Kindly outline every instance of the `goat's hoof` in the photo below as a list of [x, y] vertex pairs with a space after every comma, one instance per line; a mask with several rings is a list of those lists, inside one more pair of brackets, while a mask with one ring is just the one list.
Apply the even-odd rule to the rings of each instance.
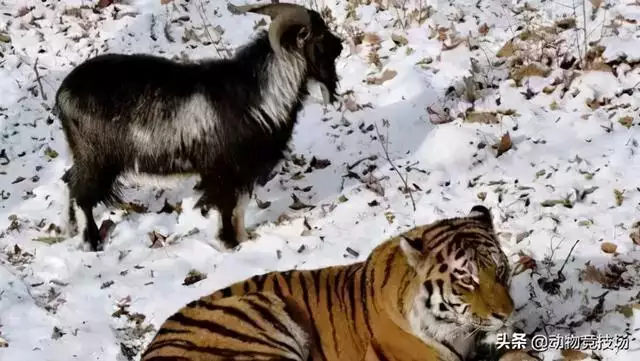
[[94, 244], [90, 242], [85, 241], [81, 244], [80, 249], [85, 252], [99, 252], [104, 251], [104, 244], [101, 242], [97, 244]]
[[84, 243], [83, 248], [85, 251], [92, 252], [96, 252], [103, 251], [104, 249], [104, 244], [103, 240], [98, 237], [93, 237], [88, 233], [90, 233], [88, 229], [84, 229], [86, 230], [83, 233], [83, 239]]
[[220, 237], [218, 237], [225, 251], [232, 251], [237, 248], [240, 244], [236, 239], [226, 239], [223, 237], [218, 236]]

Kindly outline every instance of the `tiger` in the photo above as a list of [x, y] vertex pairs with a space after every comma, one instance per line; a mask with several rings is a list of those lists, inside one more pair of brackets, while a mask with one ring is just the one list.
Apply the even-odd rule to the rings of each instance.
[[411, 229], [380, 243], [365, 260], [351, 264], [307, 270], [272, 271], [237, 282], [191, 302], [166, 319], [141, 356], [140, 361], [286, 360], [291, 361], [464, 361], [474, 354], [478, 334], [509, 329], [514, 306], [510, 291], [511, 270], [507, 256], [501, 249], [494, 227], [490, 210], [482, 205], [476, 205], [464, 216], [440, 219]]

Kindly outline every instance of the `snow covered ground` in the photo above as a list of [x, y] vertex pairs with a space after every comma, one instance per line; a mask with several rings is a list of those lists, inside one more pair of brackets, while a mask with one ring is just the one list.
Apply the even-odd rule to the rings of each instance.
[[[639, 204], [640, 200], [639, 121], [640, 3], [631, 1], [573, 0], [514, 2], [502, 0], [422, 0], [391, 2], [399, 7], [384, 10], [387, 0], [364, 5], [355, 0], [329, 0], [306, 3], [328, 15], [348, 44], [339, 60], [342, 92], [346, 92], [343, 109], [323, 109], [318, 96], [307, 104], [293, 140], [295, 156], [258, 195], [263, 205], [252, 202], [247, 216], [258, 237], [233, 254], [214, 249], [217, 221], [213, 211], [208, 221], [191, 207], [197, 198], [191, 189], [196, 180], [186, 180], [174, 189], [143, 187], [127, 189], [127, 200], [136, 204], [121, 210], [95, 209], [98, 223], [108, 218], [117, 224], [104, 253], [79, 251], [80, 238], [60, 239], [58, 234], [65, 202], [65, 186], [59, 178], [71, 162], [59, 124], [47, 113], [60, 82], [75, 64], [101, 52], [145, 52], [180, 58], [223, 56], [245, 41], [264, 20], [258, 15], [230, 16], [223, 1], [146, 0], [94, 9], [84, 0], [49, 1], [1, 0], [0, 13], [0, 360], [134, 360], [162, 321], [188, 301], [256, 273], [294, 268], [308, 268], [361, 261], [381, 241], [415, 225], [465, 213], [477, 202], [492, 208], [505, 249], [521, 272], [514, 277], [514, 297], [518, 307], [517, 325], [530, 334], [567, 335], [630, 335], [626, 350], [546, 351], [543, 359], [636, 360], [639, 355], [640, 255]], [[183, 286], [186, 275], [194, 269], [207, 277], [198, 282]], [[407, 192], [398, 173], [406, 180], [411, 191]], [[385, 149], [399, 172], [392, 170]], [[577, 66], [584, 57], [588, 67]]]

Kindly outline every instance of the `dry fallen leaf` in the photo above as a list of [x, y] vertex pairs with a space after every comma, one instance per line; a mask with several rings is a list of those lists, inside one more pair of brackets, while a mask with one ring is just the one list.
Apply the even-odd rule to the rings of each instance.
[[108, 6], [114, 3], [115, 3], [119, 2], [115, 0], [99, 0], [96, 6], [99, 8], [103, 8]]
[[634, 313], [634, 309], [640, 309], [640, 304], [636, 303], [632, 303], [634, 304], [620, 305], [616, 306], [616, 311], [620, 312], [622, 314], [627, 318], [629, 318], [633, 317]]
[[393, 213], [391, 212], [385, 212], [385, 217], [389, 223], [390, 224], [392, 224], [395, 219], [395, 217]]
[[627, 128], [631, 128], [631, 127], [633, 124], [633, 117], [629, 116], [624, 116], [619, 119], [619, 123]]
[[550, 73], [550, 69], [545, 68], [540, 65], [534, 64], [528, 64], [528, 65], [515, 69], [511, 71], [510, 77], [518, 83], [520, 83], [524, 78], [536, 76], [542, 77], [546, 77]]
[[171, 2], [173, 0], [160, 0], [160, 3], [163, 5], [165, 5]]
[[612, 73], [613, 75], [613, 68], [602, 60], [598, 60], [600, 61], [595, 61], [587, 65], [586, 70], [594, 71], [598, 71]]
[[514, 43], [512, 38], [510, 40], [506, 42], [504, 46], [500, 49], [496, 55], [498, 57], [508, 57], [513, 55], [517, 51], [517, 47]]
[[563, 358], [563, 361], [577, 361], [585, 359], [588, 355], [578, 350], [570, 349], [564, 349], [560, 351]]
[[380, 37], [377, 34], [373, 33], [366, 33], [363, 35], [362, 42], [362, 43], [377, 44], [378, 44], [382, 41]]
[[408, 40], [404, 36], [396, 34], [392, 34], [391, 37], [392, 41], [396, 44], [400, 46], [404, 46], [408, 44]]
[[367, 83], [370, 84], [380, 85], [389, 80], [393, 79], [397, 74], [398, 73], [394, 70], [388, 69], [382, 73], [380, 77], [371, 77], [367, 79]]
[[609, 242], [603, 242], [601, 245], [601, 247], [602, 251], [608, 254], [612, 254], [616, 252], [617, 248], [617, 245], [613, 243]]
[[598, 283], [604, 285], [608, 283], [606, 276], [602, 271], [598, 270], [595, 266], [591, 265], [587, 265], [585, 269], [581, 272], [583, 280], [589, 282], [594, 283]]
[[566, 30], [571, 29], [576, 27], [576, 19], [572, 17], [568, 17], [566, 18], [560, 19], [555, 22], [555, 26], [561, 29]]
[[489, 31], [489, 27], [486, 22], [479, 27], [478, 32], [482, 35], [487, 35], [487, 34]]
[[635, 231], [630, 232], [630, 237], [633, 243], [637, 245], [640, 245], [640, 230], [633, 230]]
[[443, 42], [442, 47], [442, 49], [446, 51], [454, 49], [460, 45], [465, 42], [465, 39], [459, 38], [461, 39], [456, 39], [451, 41], [451, 44], [446, 44], [446, 42]]
[[438, 29], [438, 40], [443, 41], [445, 41], [447, 38], [447, 33], [449, 30], [449, 29], [442, 27]]
[[187, 275], [184, 280], [183, 285], [187, 286], [198, 282], [207, 278], [207, 275], [198, 271], [194, 269], [194, 270], [189, 271]]
[[500, 156], [512, 148], [512, 142], [509, 134], [507, 131], [502, 137], [500, 141], [497, 146], [497, 153], [496, 157]]
[[151, 243], [150, 248], [159, 248], [163, 247], [164, 243], [166, 240], [167, 236], [163, 235], [159, 233], [154, 230], [154, 231], [148, 233], [149, 239], [150, 237]]
[[494, 124], [500, 123], [496, 113], [492, 112], [472, 111], [466, 115], [465, 122], [471, 123]]
[[537, 267], [537, 264], [535, 260], [531, 257], [526, 255], [521, 255], [519, 261], [520, 264], [526, 269], [534, 269], [534, 271]]

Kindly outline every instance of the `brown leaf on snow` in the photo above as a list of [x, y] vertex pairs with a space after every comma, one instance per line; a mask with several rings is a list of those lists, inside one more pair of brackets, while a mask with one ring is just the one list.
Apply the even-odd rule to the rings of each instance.
[[108, 6], [114, 3], [118, 3], [120, 1], [116, 0], [99, 0], [96, 6], [99, 8], [103, 8]]
[[366, 80], [368, 84], [381, 85], [385, 82], [394, 78], [397, 74], [398, 73], [394, 70], [388, 69], [382, 73], [380, 77], [370, 77]]
[[512, 142], [509, 134], [507, 131], [502, 137], [500, 141], [497, 145], [497, 152], [496, 157], [500, 156], [512, 148]]
[[624, 126], [629, 129], [633, 124], [633, 117], [629, 116], [625, 116], [623, 117], [622, 117], [618, 120], [621, 125]]
[[555, 22], [555, 26], [561, 29], [566, 30], [571, 29], [576, 27], [576, 19], [573, 17], [568, 17], [566, 18], [560, 19]]
[[613, 243], [609, 242], [603, 242], [601, 245], [601, 249], [604, 253], [611, 254], [615, 253], [617, 249], [617, 245]]
[[171, 2], [173, 0], [160, 0], [160, 4], [165, 5]]
[[603, 2], [603, 0], [590, 0], [591, 3], [594, 10], [596, 10], [600, 8]]
[[603, 61], [602, 60], [598, 60], [588, 64], [586, 68], [586, 70], [594, 71], [598, 71], [611, 73], [613, 74], [614, 72], [612, 67]]
[[633, 317], [634, 311], [634, 309], [640, 309], [640, 304], [636, 303], [632, 303], [634, 304], [620, 305], [616, 306], [616, 311], [620, 312], [622, 314], [627, 318], [629, 318]]
[[363, 34], [362, 43], [365, 43], [377, 45], [377, 44], [381, 43], [382, 40], [380, 36], [374, 33], [369, 33], [371, 32]]
[[478, 32], [482, 35], [487, 35], [487, 34], [489, 31], [490, 30], [488, 25], [487, 24], [486, 22], [479, 27]]
[[147, 213], [147, 208], [143, 205], [133, 202], [126, 202], [128, 203], [124, 203], [120, 204], [120, 208], [124, 211], [130, 213]]
[[510, 75], [511, 79], [512, 79], [519, 83], [525, 78], [535, 76], [546, 77], [550, 73], [550, 69], [545, 68], [540, 65], [534, 64], [528, 64], [528, 65], [512, 70]]
[[445, 41], [447, 38], [447, 33], [449, 30], [449, 29], [442, 27], [441, 27], [437, 29], [438, 34], [437, 39], [441, 41]]
[[392, 41], [399, 46], [404, 46], [408, 44], [408, 40], [404, 36], [396, 34], [392, 34], [391, 37]]
[[527, 255], [521, 255], [519, 260], [519, 264], [520, 264], [526, 269], [534, 269], [534, 271], [537, 267], [537, 264], [535, 260], [531, 257]]
[[492, 124], [498, 124], [499, 120], [497, 116], [497, 113], [493, 112], [471, 111], [466, 116], [465, 122], [471, 123]]
[[191, 270], [187, 275], [184, 280], [183, 285], [187, 286], [198, 282], [203, 280], [207, 278], [207, 275], [196, 270]]
[[442, 48], [446, 51], [454, 49], [460, 45], [461, 44], [465, 42], [465, 39], [457, 39], [453, 40], [453, 38], [451, 44], [446, 44], [446, 42], [443, 42]]
[[604, 285], [606, 285], [608, 282], [606, 275], [602, 271], [598, 270], [595, 266], [591, 265], [587, 265], [585, 269], [581, 272], [583, 280], [589, 282], [594, 283], [598, 283]]
[[564, 349], [560, 351], [564, 361], [577, 361], [582, 360], [588, 357], [588, 355], [581, 351], [572, 349]]
[[518, 50], [517, 47], [513, 41], [513, 39], [510, 39], [510, 40], [506, 42], [504, 46], [500, 49], [496, 55], [498, 57], [508, 57], [513, 55]]
[[534, 272], [537, 268], [537, 264], [535, 260], [531, 257], [521, 252], [519, 254], [520, 257], [513, 270], [513, 276], [516, 276], [530, 269]]
[[632, 230], [629, 235], [633, 243], [637, 245], [640, 245], [640, 222], [636, 222], [632, 227]]
[[148, 235], [151, 241], [151, 244], [149, 248], [159, 248], [163, 247], [164, 243], [166, 240], [167, 236], [163, 235], [159, 233], [154, 230], [154, 231], [148, 233]]

